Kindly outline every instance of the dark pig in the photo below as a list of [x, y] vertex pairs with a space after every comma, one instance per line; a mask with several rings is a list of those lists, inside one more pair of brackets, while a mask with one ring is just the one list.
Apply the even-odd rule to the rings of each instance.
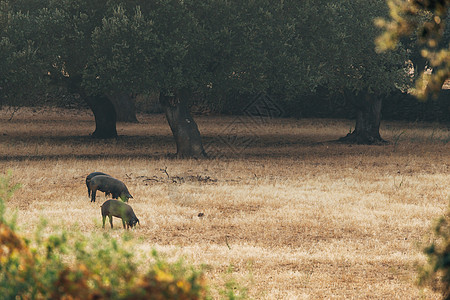
[[91, 202], [95, 202], [96, 192], [98, 190], [106, 193], [111, 194], [113, 199], [117, 199], [120, 197], [122, 201], [127, 202], [129, 198], [133, 198], [129, 192], [125, 184], [121, 181], [110, 176], [104, 175], [97, 175], [92, 178], [89, 183], [89, 187], [92, 193], [91, 198]]
[[103, 224], [102, 228], [105, 228], [105, 224], [106, 216], [108, 216], [110, 223], [112, 229], [113, 225], [112, 218], [113, 216], [122, 219], [123, 228], [126, 229], [132, 228], [136, 226], [136, 224], [140, 224], [138, 219], [135, 214], [131, 206], [121, 201], [111, 199], [104, 202], [101, 207], [102, 219]]
[[[111, 176], [107, 174], [102, 172], [93, 172], [89, 174], [86, 178], [86, 184], [88, 191], [89, 198], [91, 195], [91, 190], [89, 185], [90, 181], [94, 176], [100, 175]], [[109, 194], [105, 193], [105, 197]]]

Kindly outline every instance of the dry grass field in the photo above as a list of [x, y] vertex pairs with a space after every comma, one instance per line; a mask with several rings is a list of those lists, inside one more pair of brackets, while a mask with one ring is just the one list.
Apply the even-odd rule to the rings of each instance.
[[124, 233], [119, 220], [115, 218], [115, 229], [101, 229], [100, 205], [106, 199], [101, 192], [94, 204], [89, 201], [84, 176], [93, 171], [103, 171], [125, 182], [134, 198], [129, 201], [142, 224], [131, 232], [137, 239], [135, 251], [145, 256], [154, 248], [169, 258], [183, 257], [195, 265], [207, 264], [207, 278], [212, 285], [221, 285], [229, 272], [248, 290], [249, 297], [258, 299], [382, 298], [386, 299], [439, 298], [438, 294], [415, 286], [416, 264], [426, 260], [418, 243], [423, 242], [434, 220], [445, 211], [449, 203], [450, 163], [450, 132], [447, 127], [434, 124], [383, 122], [380, 134], [392, 143], [384, 146], [345, 145], [328, 142], [345, 135], [355, 123], [346, 120], [290, 119], [259, 120], [231, 117], [202, 116], [196, 118], [206, 146], [213, 158], [204, 160], [174, 160], [166, 157], [176, 150], [164, 115], [140, 115], [138, 124], [118, 124], [119, 139], [115, 140], [95, 141], [88, 136], [94, 129], [94, 119], [89, 111], [49, 109], [42, 110], [21, 109], [8, 122], [11, 112], [5, 109], [0, 112], [0, 170], [12, 169], [14, 182], [20, 182], [23, 186], [8, 203], [9, 211], [17, 210], [20, 232], [32, 236], [41, 217], [49, 221], [47, 232], [60, 229], [77, 230], [85, 234], [106, 231], [116, 238]]

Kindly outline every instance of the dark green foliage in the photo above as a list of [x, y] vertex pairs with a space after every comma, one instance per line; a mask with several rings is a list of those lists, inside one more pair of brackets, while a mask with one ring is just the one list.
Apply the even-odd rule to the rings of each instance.
[[0, 1], [0, 100], [0, 104], [19, 105], [29, 103], [29, 99], [34, 93], [38, 93], [43, 88], [45, 80], [42, 66], [37, 58], [37, 46], [34, 41], [27, 39], [26, 36], [34, 33], [35, 24], [31, 23], [28, 15], [19, 11], [14, 13], [11, 10], [11, 6], [8, 1]]
[[439, 219], [434, 228], [429, 244], [424, 248], [424, 252], [426, 255], [428, 260], [426, 264], [420, 267], [419, 272], [419, 284], [423, 286], [429, 286], [438, 291], [443, 295], [444, 299], [450, 299], [450, 210], [447, 210], [446, 214]]
[[[232, 46], [226, 53], [227, 61], [235, 71], [235, 76], [224, 76], [223, 80], [214, 81], [215, 93], [212, 89], [206, 96], [215, 100], [220, 99], [225, 103], [221, 106], [226, 111], [240, 113], [245, 104], [238, 108], [240, 101], [247, 99], [252, 100], [261, 92], [269, 94], [274, 101], [287, 108], [285, 112], [299, 111], [298, 116], [351, 116], [351, 110], [346, 103], [351, 98], [357, 102], [360, 100], [359, 94], [370, 93], [378, 97], [387, 98], [389, 94], [398, 89], [406, 89], [410, 83], [410, 79], [406, 72], [407, 53], [401, 46], [398, 51], [381, 55], [375, 52], [374, 38], [381, 32], [373, 24], [375, 17], [388, 15], [387, 6], [381, 1], [340, 1], [336, 2], [322, 1], [284, 1], [280, 3], [257, 1], [250, 4], [233, 4], [236, 10], [231, 14], [234, 18], [229, 27], [229, 39]], [[347, 110], [340, 113], [330, 110], [341, 109], [333, 104], [337, 101], [339, 106]], [[261, 24], [254, 27], [248, 24]]]
[[[331, 111], [336, 100], [339, 105], [336, 110], [343, 109], [341, 98], [347, 101], [349, 94], [358, 101], [360, 93], [368, 92], [384, 98], [397, 89], [405, 89], [411, 82], [405, 71], [406, 51], [401, 47], [395, 52], [380, 54], [375, 53], [374, 39], [381, 32], [373, 25], [376, 18], [388, 16], [388, 9], [384, 1], [275, 1], [259, 0], [243, 2], [218, 0], [198, 1], [191, 0], [141, 1], [106, 0], [90, 2], [84, 0], [2, 1], [2, 44], [3, 50], [2, 78], [10, 83], [2, 91], [14, 94], [25, 83], [45, 83], [45, 78], [61, 85], [70, 87], [73, 92], [90, 94], [139, 93], [145, 94], [162, 92], [168, 95], [176, 94], [181, 90], [188, 90], [196, 96], [182, 101], [207, 103], [216, 108], [231, 112], [241, 112], [244, 106], [233, 108], [233, 102], [238, 106], [241, 100], [265, 93], [280, 105], [300, 111], [306, 116], [324, 115], [333, 116], [340, 113], [325, 114], [321, 111]], [[16, 72], [21, 66], [27, 72]], [[22, 56], [15, 56], [13, 51], [20, 52]], [[343, 114], [352, 115], [348, 108]]]
[[323, 72], [327, 72], [326, 79], [329, 88], [339, 90], [345, 89], [357, 94], [362, 90], [377, 95], [385, 95], [396, 89], [407, 87], [408, 81], [405, 63], [407, 59], [406, 53], [401, 47], [396, 52], [380, 55], [376, 53], [374, 40], [381, 31], [374, 26], [374, 21], [376, 17], [387, 15], [388, 11], [387, 6], [381, 1], [341, 1], [337, 2], [329, 2], [322, 11], [326, 17], [319, 33], [327, 44], [320, 46], [322, 56]]

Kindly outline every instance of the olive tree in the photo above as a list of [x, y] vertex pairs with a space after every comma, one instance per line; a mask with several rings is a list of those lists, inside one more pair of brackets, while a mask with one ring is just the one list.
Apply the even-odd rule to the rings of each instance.
[[[92, 31], [101, 25], [103, 16], [112, 10], [113, 4], [106, 0], [93, 2], [78, 0], [66, 0], [62, 1], [46, 0], [36, 1], [24, 0], [4, 1], [8, 9], [9, 22], [3, 31], [3, 41], [12, 41], [11, 44], [22, 49], [22, 53], [26, 53], [23, 48], [34, 55], [26, 62], [18, 62], [22, 68], [16, 68], [13, 64], [9, 64], [7, 80], [18, 84], [28, 78], [30, 82], [39, 82], [45, 79], [47, 86], [40, 85], [40, 90], [54, 86], [65, 86], [70, 92], [79, 94], [92, 110], [95, 118], [96, 128], [92, 136], [98, 138], [109, 138], [117, 136], [116, 125], [116, 119], [124, 120], [123, 116], [128, 116], [127, 120], [136, 121], [134, 108], [128, 97], [128, 91], [121, 91], [114, 94], [88, 90], [84, 86], [84, 74], [88, 61], [92, 55]], [[16, 58], [16, 56], [11, 50], [3, 52], [9, 57]], [[12, 76], [22, 69], [25, 70], [17, 77]], [[27, 48], [22, 44], [28, 44]], [[18, 91], [21, 89], [10, 89]]]
[[[381, 116], [382, 100], [388, 96], [394, 90], [407, 88], [409, 83], [406, 66], [407, 56], [405, 51], [401, 46], [394, 52], [380, 54], [375, 51], [375, 45], [374, 40], [381, 31], [373, 25], [376, 18], [387, 14], [388, 9], [384, 1], [345, 1], [323, 3], [322, 13], [326, 16], [317, 36], [326, 37], [320, 41], [318, 47], [322, 57], [321, 63], [328, 88], [341, 93], [352, 103], [356, 110], [356, 122], [355, 129], [341, 140], [347, 142], [365, 144], [375, 144], [384, 142], [380, 135], [379, 131]], [[327, 44], [321, 44], [324, 40]]]
[[103, 19], [102, 24], [92, 32], [92, 44], [93, 54], [90, 58], [84, 73], [85, 79], [84, 86], [91, 91], [113, 92], [125, 90], [142, 93], [149, 92], [160, 92], [160, 100], [176, 142], [178, 157], [200, 157], [205, 155], [198, 127], [189, 113], [186, 100], [202, 81], [203, 71], [201, 57], [195, 50], [198, 31], [195, 20], [181, 1], [154, 1], [142, 7], [136, 6], [126, 10], [125, 6], [118, 5], [111, 14]]

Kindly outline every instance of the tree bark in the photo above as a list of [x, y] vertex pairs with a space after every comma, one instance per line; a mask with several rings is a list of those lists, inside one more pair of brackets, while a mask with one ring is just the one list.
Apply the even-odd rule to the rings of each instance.
[[91, 96], [87, 94], [81, 86], [82, 80], [82, 75], [75, 75], [68, 78], [67, 85], [69, 92], [79, 94], [81, 98], [85, 101], [92, 111], [94, 115], [96, 126], [95, 131], [90, 135], [94, 138], [104, 139], [113, 138], [117, 138], [116, 121], [116, 113], [113, 105], [111, 101], [105, 96], [98, 95], [96, 96]]
[[108, 97], [114, 106], [116, 113], [116, 121], [121, 122], [138, 123], [136, 116], [136, 110], [135, 105], [129, 93], [118, 93], [120, 94], [108, 95]]
[[93, 138], [104, 139], [113, 138], [117, 138], [116, 121], [116, 113], [113, 105], [111, 101], [105, 96], [85, 96], [84, 98], [90, 108], [93, 112], [95, 118], [96, 128], [92, 135]]
[[375, 144], [383, 144], [387, 142], [381, 138], [379, 131], [381, 119], [382, 98], [366, 92], [361, 99], [354, 99], [354, 103], [357, 109], [355, 130], [339, 140], [339, 141], [347, 143], [362, 144], [370, 145]]
[[185, 101], [186, 94], [177, 93], [173, 96], [168, 96], [161, 92], [160, 97], [160, 103], [164, 111], [175, 140], [177, 148], [176, 156], [179, 158], [201, 158], [206, 157], [206, 153], [203, 147], [201, 136], [196, 123], [190, 114], [190, 113]]

